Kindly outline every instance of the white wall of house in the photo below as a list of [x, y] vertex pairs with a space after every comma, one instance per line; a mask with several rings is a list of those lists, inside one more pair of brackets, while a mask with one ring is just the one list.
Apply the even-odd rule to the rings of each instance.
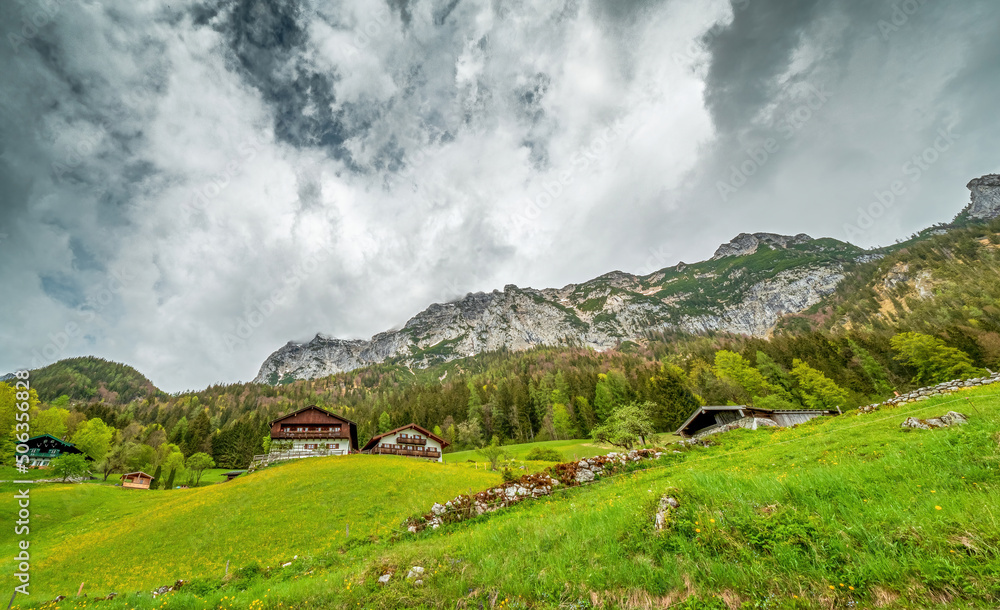
[[280, 451], [276, 448], [279, 444], [291, 442], [291, 448], [286, 451], [304, 452], [308, 451], [320, 455], [348, 455], [350, 448], [350, 440], [341, 438], [333, 439], [297, 439], [289, 441], [289, 439], [272, 439], [272, 443], [270, 453], [282, 453], [287, 450]]
[[443, 462], [443, 456], [441, 444], [433, 439], [428, 437], [424, 434], [414, 429], [404, 429], [384, 437], [379, 441], [378, 446], [387, 445], [400, 445], [397, 440], [400, 436], [405, 434], [412, 437], [417, 436], [426, 440], [425, 448], [435, 448], [437, 451], [437, 461]]

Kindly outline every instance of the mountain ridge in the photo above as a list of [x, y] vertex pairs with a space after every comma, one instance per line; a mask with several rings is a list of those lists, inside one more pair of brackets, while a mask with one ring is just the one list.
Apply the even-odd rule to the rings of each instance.
[[[273, 384], [294, 379], [311, 379], [393, 360], [412, 368], [500, 349], [519, 350], [535, 346], [580, 345], [602, 351], [628, 341], [641, 341], [650, 331], [677, 330], [691, 333], [720, 331], [759, 337], [769, 337], [783, 316], [802, 313], [834, 293], [846, 276], [858, 265], [874, 263], [892, 248], [865, 249], [831, 238], [813, 238], [804, 233], [793, 235], [760, 232], [742, 233], [718, 247], [709, 260], [689, 264], [682, 262], [642, 276], [615, 270], [588, 281], [559, 288], [521, 288], [509, 283], [502, 291], [468, 293], [465, 297], [448, 303], [434, 303], [408, 320], [401, 329], [381, 332], [368, 339], [343, 340], [318, 333], [310, 342], [289, 342], [266, 358], [253, 382]], [[970, 201], [957, 215], [950, 226], [987, 221], [1000, 215], [1000, 174], [988, 174], [969, 181]]]
[[[860, 248], [831, 238], [813, 239], [804, 234], [786, 236], [770, 233], [742, 234], [720, 247], [713, 259], [692, 264], [680, 263], [643, 276], [615, 270], [585, 282], [554, 288], [538, 289], [507, 284], [502, 291], [469, 293], [456, 301], [432, 304], [408, 320], [400, 329], [381, 332], [366, 340], [346, 340], [319, 333], [311, 340], [303, 343], [289, 342], [269, 356], [255, 378], [256, 382], [273, 384], [293, 378], [316, 378], [398, 358], [411, 367], [502, 349], [519, 350], [538, 345], [584, 345], [602, 351], [626, 341], [640, 340], [646, 333], [671, 327], [694, 333], [713, 329], [765, 337], [781, 315], [805, 310], [833, 291], [845, 269], [864, 253]], [[727, 297], [711, 302], [721, 292]]]

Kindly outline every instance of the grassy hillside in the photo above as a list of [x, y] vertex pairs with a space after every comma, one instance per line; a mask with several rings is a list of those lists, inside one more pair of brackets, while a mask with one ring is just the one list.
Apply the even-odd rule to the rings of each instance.
[[[512, 460], [524, 460], [526, 455], [534, 448], [547, 448], [556, 450], [562, 455], [565, 461], [571, 461], [597, 455], [603, 455], [616, 449], [609, 445], [604, 445], [588, 439], [548, 441], [510, 445], [505, 447]], [[487, 460], [475, 450], [469, 450], [444, 454], [444, 460], [449, 463], [459, 463], [471, 460], [475, 462], [487, 462]]]
[[[738, 431], [717, 437], [718, 445], [669, 454], [648, 470], [612, 478], [460, 524], [412, 535], [399, 533], [399, 520], [472, 485], [487, 486], [491, 477], [466, 467], [364, 457], [290, 464], [232, 483], [186, 492], [136, 494], [100, 487], [50, 487], [35, 491], [39, 548], [34, 581], [39, 596], [73, 592], [81, 580], [94, 592], [128, 591], [181, 578], [202, 577], [164, 601], [135, 595], [100, 604], [102, 608], [290, 608], [506, 607], [557, 608], [698, 608], [997, 607], [1000, 596], [1000, 444], [1000, 395], [995, 388], [983, 388], [871, 414], [817, 419], [793, 429]], [[898, 424], [907, 416], [930, 417], [952, 409], [971, 415], [967, 426], [930, 431], [903, 431]], [[651, 531], [655, 500], [667, 492], [682, 502], [665, 533]], [[426, 567], [425, 585], [418, 589], [402, 579], [413, 564]], [[344, 545], [342, 523], [357, 518], [358, 544]], [[237, 576], [222, 582], [223, 555], [231, 557]], [[286, 568], [259, 569], [293, 557], [301, 557]], [[386, 588], [375, 582], [386, 571], [395, 574]], [[359, 542], [366, 534], [380, 534], [378, 541]], [[149, 544], [134, 544], [137, 536], [148, 536]], [[60, 608], [83, 607], [66, 599]], [[11, 557], [8, 541], [0, 551]]]
[[[428, 498], [445, 498], [499, 482], [499, 476], [484, 470], [385, 456], [355, 456], [296, 460], [221, 484], [189, 490], [137, 491], [102, 485], [41, 485], [31, 491], [33, 584], [40, 598], [75, 591], [82, 580], [90, 591], [134, 592], [183, 578], [222, 576], [227, 559], [235, 569], [256, 563], [273, 566], [296, 555], [322, 555], [374, 536], [383, 536], [412, 513], [426, 510]], [[15, 555], [12, 529], [3, 533], [1, 550], [6, 558]], [[4, 502], [0, 514], [11, 523], [15, 520], [13, 502]], [[11, 485], [2, 485], [0, 494], [13, 495]], [[349, 524], [351, 538], [344, 537]]]

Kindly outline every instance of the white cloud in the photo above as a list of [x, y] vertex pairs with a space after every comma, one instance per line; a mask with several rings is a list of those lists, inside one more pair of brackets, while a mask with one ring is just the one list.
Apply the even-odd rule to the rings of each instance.
[[[133, 364], [168, 391], [251, 378], [266, 355], [290, 339], [303, 340], [317, 333], [361, 338], [400, 324], [429, 303], [514, 283], [541, 287], [581, 281], [615, 268], [637, 271], [703, 256], [740, 229], [834, 234], [868, 193], [890, 177], [948, 113], [969, 121], [960, 100], [946, 97], [949, 74], [977, 57], [976, 37], [961, 43], [968, 20], [956, 15], [943, 23], [950, 46], [921, 50], [918, 43], [932, 36], [917, 18], [886, 47], [861, 35], [846, 9], [806, 20], [785, 61], [755, 48], [778, 84], [759, 107], [747, 101], [748, 119], [728, 119], [741, 105], [705, 104], [714, 71], [728, 59], [713, 23], [729, 24], [738, 35], [750, 10], [768, 11], [766, 1], [733, 11], [724, 0], [658, 3], [538, 2], [483, 4], [406, 3], [407, 14], [365, 1], [306, 4], [244, 0], [212, 16], [191, 2], [69, 4], [19, 52], [1, 51], [9, 84], [1, 93], [0, 185], [5, 207], [0, 275], [17, 293], [0, 304], [1, 368], [34, 365], [72, 355], [93, 354]], [[836, 86], [836, 93], [729, 206], [719, 201], [713, 185], [723, 169], [743, 152], [738, 144], [800, 105], [803, 86], [814, 81]], [[961, 162], [986, 146], [970, 133], [963, 146], [914, 189], [914, 202], [957, 192], [971, 174]], [[943, 217], [932, 204], [916, 203], [915, 220], [892, 217], [871, 234], [874, 241]], [[21, 8], [10, 2], [0, 8], [3, 35], [20, 23]], [[298, 28], [276, 30], [286, 9]], [[52, 163], [69, 168], [58, 181]], [[67, 323], [80, 327], [63, 341]]]

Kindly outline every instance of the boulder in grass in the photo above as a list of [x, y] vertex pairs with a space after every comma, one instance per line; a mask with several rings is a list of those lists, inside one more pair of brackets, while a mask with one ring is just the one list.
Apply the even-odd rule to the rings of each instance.
[[910, 417], [900, 424], [902, 428], [917, 429], [922, 429], [926, 430], [931, 428], [929, 425], [923, 421], [917, 418]]
[[668, 525], [668, 514], [674, 509], [679, 508], [679, 503], [674, 497], [665, 495], [660, 499], [657, 513], [655, 514], [654, 521], [654, 527], [655, 531], [663, 531]]
[[939, 418], [949, 426], [965, 425], [968, 421], [968, 417], [965, 415], [954, 411], [950, 411]]
[[907, 418], [901, 425], [902, 428], [916, 429], [921, 429], [925, 430], [963, 425], [968, 422], [967, 416], [958, 412], [950, 411], [946, 414], [941, 416], [923, 420], [913, 417]]

